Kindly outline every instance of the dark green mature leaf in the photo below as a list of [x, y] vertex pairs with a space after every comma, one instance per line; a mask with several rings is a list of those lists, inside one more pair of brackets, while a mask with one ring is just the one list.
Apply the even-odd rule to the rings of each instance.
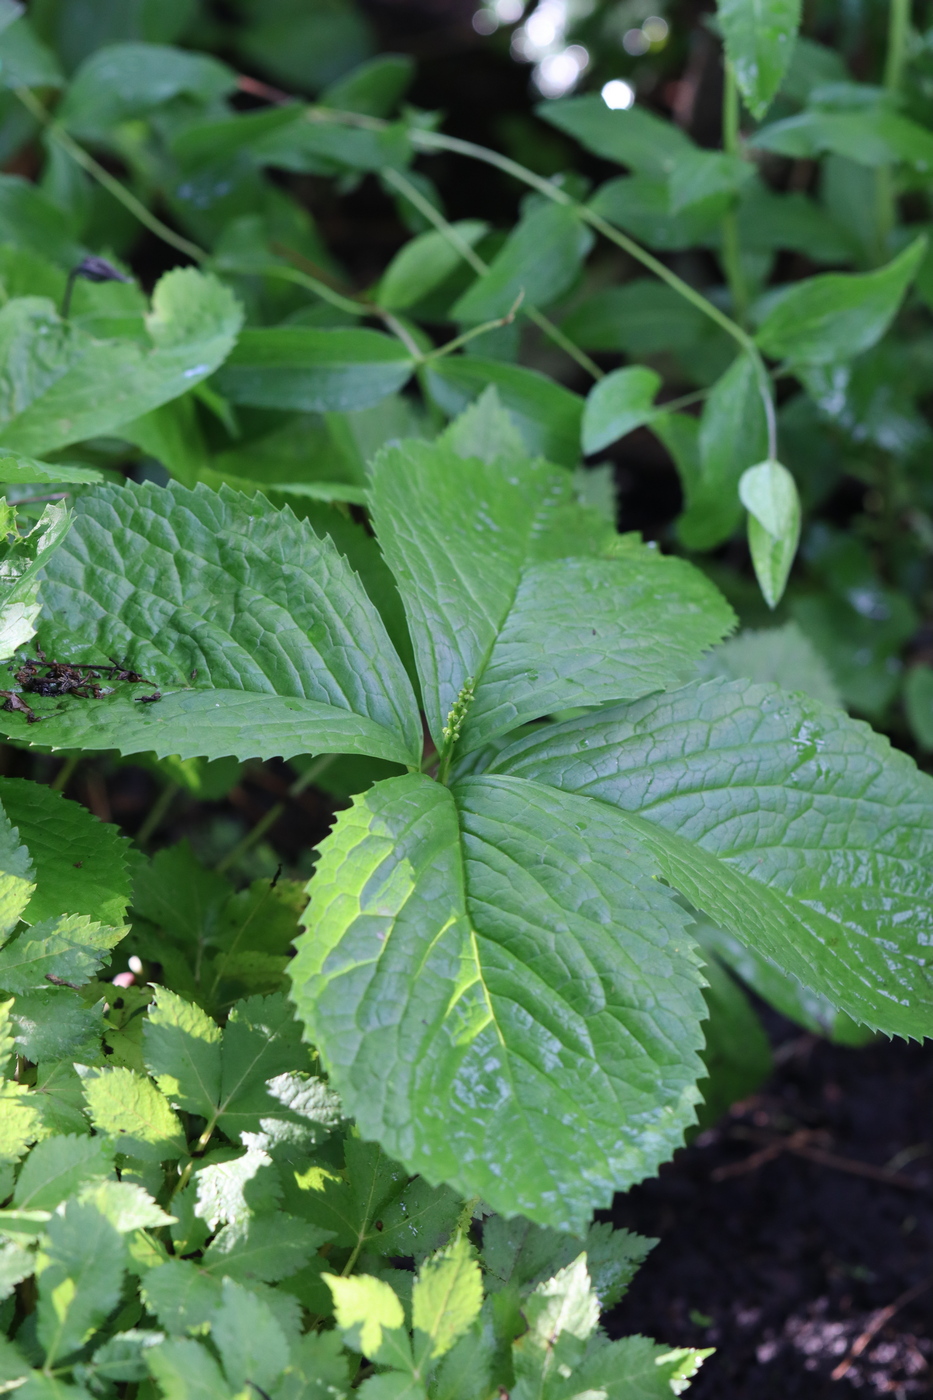
[[652, 860], [596, 806], [570, 802], [534, 784], [483, 778], [465, 781], [453, 792], [416, 775], [380, 783], [338, 818], [311, 886], [308, 927], [292, 969], [295, 1001], [359, 1130], [430, 1181], [448, 1181], [468, 1195], [478, 1194], [507, 1215], [520, 1212], [556, 1228], [582, 1231], [593, 1208], [655, 1168], [692, 1116], [697, 1017], [703, 1014], [694, 957], [682, 913], [651, 875]]
[[608, 181], [600, 187], [589, 202], [590, 209], [652, 248], [662, 251], [679, 251], [699, 245], [715, 245], [718, 240], [721, 220], [731, 201], [729, 195], [715, 194], [688, 206], [678, 214], [672, 213], [670, 181], [654, 175], [637, 174]]
[[330, 1232], [315, 1227], [302, 1220], [278, 1213], [251, 1218], [243, 1222], [226, 1225], [218, 1234], [204, 1255], [202, 1268], [216, 1276], [245, 1280], [258, 1279], [265, 1282], [274, 1282], [290, 1276], [306, 1265], [318, 1248], [330, 1238]]
[[573, 1262], [583, 1247], [586, 1251], [588, 1272], [602, 1308], [607, 1310], [620, 1300], [640, 1264], [657, 1242], [623, 1230], [614, 1230], [606, 1223], [592, 1224], [583, 1239], [534, 1225], [520, 1216], [510, 1221], [494, 1215], [483, 1226], [483, 1260], [487, 1273], [487, 1287], [492, 1293], [512, 1284], [524, 1292], [536, 1286]]
[[821, 364], [850, 359], [873, 346], [887, 331], [926, 252], [927, 239], [921, 236], [885, 267], [867, 274], [826, 274], [791, 286], [767, 315], [755, 338], [766, 354], [804, 364]]
[[221, 1061], [221, 1032], [215, 1022], [197, 1005], [186, 1001], [168, 988], [159, 987], [144, 1027], [146, 1065], [169, 1102], [211, 1121], [220, 1099]]
[[127, 840], [119, 835], [118, 828], [101, 822], [84, 807], [38, 783], [21, 779], [1, 778], [0, 801], [35, 862], [37, 888], [21, 917], [31, 925], [66, 913], [81, 914], [114, 925], [122, 923], [130, 894], [130, 877], [126, 865]]
[[51, 1136], [37, 1144], [23, 1165], [17, 1181], [13, 1202], [19, 1209], [40, 1209], [52, 1211], [85, 1184], [106, 1179], [113, 1174], [113, 1156], [101, 1139], [75, 1135]]
[[565, 546], [559, 526], [572, 495], [571, 479], [541, 462], [488, 463], [464, 458], [441, 446], [411, 442], [381, 453], [372, 470], [372, 509], [376, 530], [405, 602], [430, 730], [439, 749], [445, 744], [444, 728], [459, 696], [469, 702], [461, 720], [463, 752], [531, 719], [571, 705], [599, 703], [622, 694], [632, 696], [675, 683], [688, 661], [731, 629], [729, 608], [699, 574], [628, 537], [613, 542], [601, 558], [602, 535]]
[[619, 286], [604, 288], [577, 306], [561, 323], [562, 330], [584, 349], [623, 352], [635, 358], [670, 350], [688, 350], [701, 339], [708, 321], [702, 312], [664, 283], [652, 278], [638, 278]]
[[801, 16], [801, 0], [717, 0], [718, 17], [723, 33], [727, 57], [733, 68], [738, 86], [750, 111], [759, 120], [764, 116], [779, 88], [789, 65]]
[[0, 988], [16, 993], [47, 988], [50, 979], [60, 979], [68, 983], [84, 985], [108, 959], [110, 951], [124, 937], [125, 929], [99, 924], [82, 915], [69, 915], [59, 918], [51, 918], [27, 928], [0, 950]]
[[670, 208], [672, 214], [679, 215], [686, 209], [718, 195], [735, 196], [754, 175], [754, 168], [749, 162], [731, 154], [701, 150], [691, 150], [678, 156], [674, 162], [669, 174]]
[[215, 370], [233, 347], [243, 312], [230, 291], [215, 279], [189, 267], [168, 272], [156, 285], [146, 326], [151, 344], [145, 346], [136, 339], [96, 339], [73, 323], [63, 321], [47, 298], [16, 297], [0, 311], [0, 445], [15, 454], [38, 456], [84, 438], [104, 434], [182, 394]]
[[599, 96], [592, 95], [541, 104], [536, 109], [537, 115], [577, 140], [596, 154], [640, 172], [653, 175], [668, 175], [677, 158], [695, 149], [690, 139], [679, 127], [656, 116], [643, 107], [635, 106], [627, 110], [611, 110]]
[[812, 109], [763, 127], [749, 139], [753, 147], [795, 158], [811, 159], [830, 151], [869, 168], [902, 163], [923, 174], [933, 169], [933, 132], [886, 106], [877, 106], [842, 111]]
[[579, 459], [580, 424], [584, 405], [581, 397], [535, 371], [520, 366], [473, 356], [451, 356], [431, 364], [427, 369], [426, 382], [431, 395], [444, 411], [452, 417], [458, 415], [491, 385], [496, 388], [502, 405], [521, 435], [529, 454], [543, 456], [562, 465], [574, 467]]
[[672, 885], [723, 928], [864, 1024], [890, 1033], [922, 1038], [933, 1028], [933, 962], [929, 953], [933, 913], [929, 876], [933, 834], [929, 819], [933, 781], [864, 725], [806, 697], [744, 682], [713, 681], [564, 724], [513, 745], [491, 767], [611, 803], [632, 815], [633, 831], [650, 846]]
[[[103, 699], [34, 699], [43, 722], [30, 726], [29, 738], [52, 745], [216, 758], [315, 752], [362, 752], [407, 763], [418, 761], [420, 728], [411, 686], [376, 611], [335, 546], [286, 510], [276, 512], [261, 495], [251, 501], [231, 491], [127, 485], [83, 498], [71, 546], [43, 587], [55, 639], [66, 639], [70, 655], [119, 656], [168, 693], [155, 703], [138, 703], [125, 684]], [[26, 734], [22, 715], [2, 715], [4, 722]], [[102, 572], [110, 581], [104, 599], [99, 588]]]
[[0, 43], [0, 87], [14, 89], [18, 87], [41, 87], [52, 88], [64, 86], [65, 81], [54, 52], [39, 40], [28, 19], [23, 16], [17, 19], [16, 12], [11, 6], [3, 17], [7, 22], [4, 26]]
[[233, 403], [265, 408], [310, 412], [357, 410], [371, 406], [399, 390], [410, 377], [416, 365], [410, 352], [398, 339], [367, 329], [327, 330], [291, 326], [278, 328], [245, 330], [215, 381], [217, 389]]
[[456, 302], [450, 313], [454, 319], [469, 322], [482, 322], [507, 315], [521, 295], [529, 306], [546, 306], [560, 298], [572, 285], [593, 242], [593, 236], [574, 209], [564, 205], [549, 202], [532, 207], [526, 212], [489, 268]]
[[156, 44], [121, 43], [98, 49], [82, 64], [70, 85], [56, 116], [75, 136], [91, 141], [111, 141], [115, 126], [124, 121], [144, 114], [183, 94], [207, 103], [235, 90], [236, 80], [233, 70], [212, 57]]

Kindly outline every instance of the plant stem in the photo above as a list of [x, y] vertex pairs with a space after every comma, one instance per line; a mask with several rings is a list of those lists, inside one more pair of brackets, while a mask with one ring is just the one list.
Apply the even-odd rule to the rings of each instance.
[[43, 105], [27, 87], [16, 87], [14, 91], [19, 100], [42, 125], [51, 139], [100, 184], [146, 227], [164, 241], [196, 262], [204, 262], [209, 256], [206, 251], [176, 232], [150, 212], [144, 204], [102, 166], [69, 135], [60, 124], [53, 120]]
[[907, 39], [910, 20], [910, 0], [889, 0], [889, 17], [886, 60], [884, 74], [884, 87], [890, 92], [895, 94], [900, 90], [906, 57]]
[[317, 758], [288, 788], [285, 799], [273, 805], [255, 824], [242, 839], [216, 866], [217, 873], [224, 873], [254, 847], [287, 810], [288, 801], [299, 795], [336, 761], [338, 755], [326, 754]]
[[72, 755], [64, 760], [61, 767], [50, 785], [51, 791], [64, 792], [83, 756], [81, 753]]
[[181, 785], [176, 782], [169, 782], [156, 799], [135, 838], [137, 846], [141, 848], [145, 847], [161, 825], [173, 803], [181, 790]]
[[[745, 326], [748, 303], [748, 290], [741, 262], [737, 215], [733, 205], [723, 216], [721, 221], [722, 241], [722, 263], [731, 295], [732, 304], [736, 319], [740, 325]], [[739, 94], [732, 65], [726, 60], [724, 74], [722, 136], [725, 153], [738, 157], [741, 155], [739, 126], [740, 116]]]
[[[386, 168], [382, 173], [384, 180], [410, 201], [473, 269], [481, 276], [488, 271], [489, 266], [408, 179], [393, 168]], [[530, 306], [523, 306], [522, 311], [540, 330], [596, 380], [604, 377], [603, 371], [540, 311]]]

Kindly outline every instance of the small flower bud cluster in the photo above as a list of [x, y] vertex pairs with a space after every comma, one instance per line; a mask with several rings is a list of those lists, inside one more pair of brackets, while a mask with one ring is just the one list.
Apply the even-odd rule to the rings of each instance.
[[463, 723], [474, 695], [474, 678], [470, 677], [466, 681], [460, 691], [457, 698], [448, 715], [446, 724], [442, 732], [445, 746], [450, 747], [459, 737]]

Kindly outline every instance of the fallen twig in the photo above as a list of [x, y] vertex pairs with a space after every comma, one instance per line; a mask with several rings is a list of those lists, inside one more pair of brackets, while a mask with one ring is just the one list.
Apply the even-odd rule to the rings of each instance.
[[898, 1311], [927, 1289], [933, 1282], [932, 1276], [902, 1293], [894, 1302], [877, 1311], [866, 1328], [854, 1342], [847, 1355], [834, 1369], [831, 1374], [831, 1380], [837, 1381], [843, 1378], [877, 1333]]
[[812, 1144], [813, 1133], [808, 1130], [799, 1130], [785, 1137], [775, 1136], [749, 1128], [738, 1127], [732, 1130], [731, 1136], [764, 1143], [762, 1149], [740, 1162], [717, 1168], [711, 1175], [711, 1180], [718, 1181], [754, 1170], [772, 1160], [782, 1152], [788, 1151], [824, 1166], [843, 1171], [901, 1189], [916, 1192], [926, 1192], [927, 1184], [918, 1182], [902, 1174], [833, 1153]]

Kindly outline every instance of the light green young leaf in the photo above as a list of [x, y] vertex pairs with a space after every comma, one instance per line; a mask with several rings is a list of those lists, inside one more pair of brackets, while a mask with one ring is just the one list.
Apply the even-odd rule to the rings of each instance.
[[416, 367], [410, 352], [400, 341], [379, 332], [365, 329], [335, 330], [296, 326], [246, 329], [215, 381], [218, 391], [232, 403], [255, 407], [306, 412], [346, 411], [370, 407], [402, 388]]
[[933, 835], [929, 820], [933, 780], [866, 726], [805, 696], [742, 681], [713, 681], [564, 724], [514, 744], [491, 767], [620, 807], [660, 864], [665, 879], [714, 922], [864, 1024], [888, 1033], [922, 1038], [933, 1028], [933, 913], [929, 877]]
[[26, 1086], [4, 1079], [0, 1084], [0, 1163], [16, 1163], [24, 1154], [28, 1146], [44, 1135], [44, 1128], [42, 1108], [37, 1095]]
[[415, 1363], [418, 1368], [446, 1354], [461, 1335], [467, 1331], [479, 1314], [483, 1301], [483, 1289], [481, 1273], [472, 1248], [464, 1235], [459, 1234], [453, 1243], [421, 1265], [412, 1291], [412, 1324], [415, 1335], [414, 1351]]
[[[97, 699], [36, 697], [35, 712], [44, 717], [28, 737], [47, 745], [210, 757], [357, 751], [411, 764], [421, 749], [420, 725], [410, 684], [376, 610], [332, 542], [258, 496], [251, 501], [230, 491], [130, 485], [104, 488], [80, 502], [77, 528], [42, 589], [55, 626], [42, 636], [66, 640], [70, 654], [124, 657], [146, 680], [143, 697], [155, 682], [165, 692], [159, 702], [142, 704], [139, 690], [117, 680], [112, 695]], [[113, 579], [114, 595], [105, 606], [97, 583], [101, 568]], [[4, 728], [27, 735], [24, 716], [1, 714]]]
[[214, 278], [189, 267], [168, 272], [156, 285], [146, 323], [152, 348], [147, 348], [134, 339], [96, 339], [73, 324], [63, 322], [47, 299], [30, 297], [11, 300], [0, 312], [0, 384], [6, 383], [0, 404], [0, 444], [15, 454], [35, 457], [91, 436], [102, 435], [184, 393], [215, 370], [232, 348], [242, 321], [242, 310], [230, 291]]
[[146, 1066], [166, 1098], [178, 1107], [211, 1120], [216, 1112], [220, 1099], [221, 1061], [221, 1032], [215, 1022], [197, 1005], [187, 1001], [166, 987], [158, 987], [143, 1030]]
[[[675, 1146], [692, 1114], [702, 1000], [685, 917], [651, 873], [657, 866], [602, 807], [567, 801], [539, 785], [482, 778], [461, 782], [454, 792], [415, 774], [378, 784], [343, 813], [322, 847], [299, 954], [292, 965], [293, 995], [334, 1084], [362, 1133], [429, 1181], [446, 1181], [467, 1197], [478, 1194], [496, 1209], [566, 1230], [584, 1231], [592, 1210], [647, 1173]], [[617, 1004], [609, 988], [626, 984], [625, 1007]], [[372, 1015], [375, 1007], [392, 1006], [392, 1016]], [[561, 928], [559, 954], [551, 930]]]
[[66, 914], [81, 914], [111, 925], [122, 924], [130, 894], [130, 877], [125, 863], [129, 841], [120, 835], [117, 827], [100, 821], [83, 806], [38, 783], [23, 779], [1, 778], [0, 801], [29, 850], [36, 867], [36, 889], [21, 917], [31, 925]]
[[239, 1152], [235, 1149], [221, 1149], [201, 1161], [193, 1179], [196, 1197], [193, 1215], [204, 1221], [210, 1232], [216, 1231], [221, 1224], [245, 1222], [250, 1216], [274, 1211], [281, 1203], [282, 1187], [280, 1177], [267, 1152], [254, 1149]]
[[281, 1213], [277, 1213], [228, 1224], [218, 1233], [204, 1255], [202, 1267], [217, 1278], [228, 1277], [248, 1281], [256, 1279], [266, 1282], [275, 1282], [288, 1277], [304, 1267], [322, 1244], [331, 1237], [331, 1232], [312, 1226], [304, 1221]]
[[37, 1274], [38, 1292], [38, 1338], [46, 1352], [45, 1365], [50, 1368], [60, 1359], [82, 1347], [96, 1328], [100, 1327], [119, 1299], [125, 1263], [125, 1246], [120, 1234], [106, 1217], [91, 1203], [72, 1199], [48, 1223], [42, 1251], [44, 1258]]
[[[444, 234], [436, 230], [431, 230], [412, 239], [396, 254], [383, 275], [374, 294], [377, 303], [388, 310], [404, 310], [418, 301], [436, 288], [461, 265], [462, 256]], [[451, 224], [459, 238], [472, 247], [488, 232], [489, 224], [478, 220], [463, 220]]]
[[23, 1209], [40, 1209], [53, 1211], [60, 1203], [76, 1193], [85, 1183], [102, 1181], [113, 1172], [113, 1154], [109, 1146], [97, 1138], [74, 1135], [55, 1135], [38, 1143], [24, 1163], [18, 1178], [13, 1198], [14, 1205]]
[[793, 477], [780, 462], [770, 459], [744, 471], [739, 483], [739, 496], [748, 511], [748, 540], [754, 568], [763, 595], [770, 608], [775, 608], [783, 595], [799, 541], [801, 525], [801, 509], [799, 496]]
[[574, 1261], [561, 1270], [552, 1278], [538, 1285], [525, 1302], [523, 1309], [531, 1330], [524, 1344], [550, 1349], [565, 1332], [580, 1340], [589, 1338], [598, 1326], [600, 1307], [588, 1273], [586, 1253], [581, 1253]]
[[60, 980], [71, 986], [80, 986], [89, 981], [101, 966], [108, 961], [111, 950], [125, 935], [126, 929], [99, 924], [82, 915], [71, 915], [44, 921], [24, 930], [12, 941], [0, 949], [0, 987], [10, 992], [19, 993], [48, 988], [49, 981]]
[[547, 201], [531, 207], [523, 216], [490, 266], [456, 302], [450, 313], [453, 319], [469, 323], [483, 322], [506, 316], [521, 295], [528, 306], [546, 306], [560, 298], [572, 285], [593, 242], [593, 235], [572, 208]]
[[35, 869], [26, 846], [20, 841], [18, 832], [0, 806], [0, 945], [6, 939], [16, 926], [35, 889]]
[[690, 139], [677, 125], [661, 119], [643, 107], [637, 105], [625, 110], [611, 110], [599, 95], [592, 95], [539, 104], [536, 110], [537, 115], [578, 141], [595, 154], [650, 175], [668, 175], [677, 159], [695, 148]]
[[763, 118], [779, 88], [789, 65], [801, 16], [801, 0], [717, 0], [717, 8], [728, 60], [732, 66], [739, 88], [752, 115], [759, 120]]
[[692, 658], [727, 632], [732, 618], [723, 600], [689, 566], [628, 540], [619, 542], [608, 557], [596, 557], [603, 538], [593, 538], [590, 557], [561, 558], [582, 551], [562, 548], [558, 524], [573, 492], [572, 480], [542, 463], [510, 462], [508, 467], [463, 459], [442, 446], [412, 442], [381, 452], [372, 469], [373, 518], [383, 551], [396, 577], [406, 607], [429, 727], [439, 749], [462, 732], [461, 753], [534, 718], [568, 706], [596, 704], [622, 694], [633, 696], [677, 682]]
[[[29, 1277], [35, 1272], [36, 1258], [34, 1253], [11, 1241], [0, 1244], [0, 1299], [4, 1300], [10, 1296], [17, 1284]], [[0, 1372], [4, 1369], [5, 1349], [0, 1342]], [[23, 1363], [23, 1374], [27, 1363]], [[8, 1379], [18, 1379], [11, 1375]]]
[[211, 1338], [219, 1353], [226, 1377], [234, 1391], [240, 1392], [249, 1389], [271, 1391], [289, 1362], [289, 1347], [285, 1334], [266, 1304], [252, 1292], [228, 1278], [223, 1281], [222, 1301], [211, 1321]]
[[138, 1229], [157, 1229], [170, 1225], [174, 1219], [160, 1208], [143, 1187], [126, 1180], [117, 1181], [106, 1180], [83, 1186], [78, 1198], [93, 1205], [113, 1226], [122, 1236]]
[[84, 1079], [84, 1091], [89, 1114], [96, 1129], [108, 1136], [117, 1150], [154, 1162], [177, 1158], [185, 1153], [185, 1141], [180, 1122], [161, 1093], [149, 1079], [126, 1068], [119, 1067], [91, 1073]]
[[193, 1339], [184, 1337], [171, 1337], [159, 1346], [146, 1350], [146, 1363], [165, 1400], [231, 1400], [231, 1389], [225, 1380], [218, 1363], [205, 1347]]
[[582, 445], [585, 456], [599, 451], [635, 429], [650, 421], [654, 414], [654, 398], [661, 385], [661, 376], [654, 371], [640, 366], [629, 366], [612, 372], [596, 384], [588, 395], [582, 423]]
[[798, 364], [823, 364], [849, 360], [874, 345], [886, 333], [926, 253], [927, 240], [920, 236], [886, 266], [873, 272], [862, 274], [829, 273], [792, 285], [769, 313], [757, 332], [756, 341], [766, 354]]
[[405, 1324], [404, 1310], [398, 1297], [389, 1284], [372, 1276], [356, 1275], [344, 1278], [325, 1273], [322, 1277], [332, 1292], [337, 1325], [343, 1333], [346, 1344], [373, 1360], [379, 1359], [384, 1344], [385, 1334], [400, 1330]]

